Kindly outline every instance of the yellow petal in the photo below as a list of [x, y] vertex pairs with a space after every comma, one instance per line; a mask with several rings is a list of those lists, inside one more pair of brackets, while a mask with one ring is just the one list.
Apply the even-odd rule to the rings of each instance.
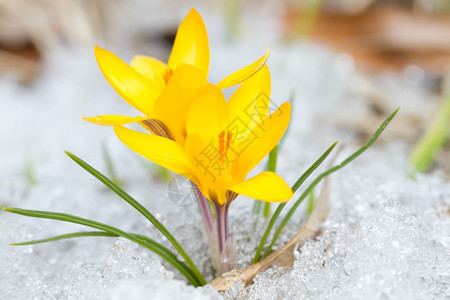
[[187, 116], [186, 127], [188, 135], [198, 134], [203, 141], [208, 142], [218, 139], [220, 132], [225, 129], [229, 122], [228, 112], [224, 96], [220, 89], [211, 84], [209, 84], [197, 94], [191, 105]]
[[207, 76], [209, 67], [209, 46], [206, 28], [201, 16], [193, 7], [191, 10], [181, 23], [178, 29], [172, 51], [168, 63], [168, 67], [175, 69], [177, 65], [183, 62], [195, 66]]
[[185, 147], [186, 154], [190, 160], [193, 172], [199, 183], [197, 184], [203, 195], [212, 201], [216, 201], [222, 204], [226, 202], [227, 190], [225, 187], [230, 185], [233, 179], [227, 170], [227, 166], [221, 159], [217, 143], [205, 141], [196, 134], [192, 134], [187, 137]]
[[266, 54], [256, 61], [249, 65], [233, 73], [222, 80], [216, 85], [221, 89], [224, 89], [232, 86], [244, 81], [245, 80], [250, 77], [263, 67], [266, 62], [268, 58], [270, 53], [270, 49], [268, 47], [267, 50]]
[[153, 111], [154, 100], [158, 97], [160, 92], [159, 85], [154, 81], [148, 80], [138, 72], [112, 53], [106, 50], [96, 46], [95, 49], [95, 54], [101, 70], [105, 77], [113, 87], [121, 96], [126, 101], [131, 105], [142, 112], [147, 115], [152, 115]]
[[242, 195], [264, 201], [271, 202], [285, 202], [292, 198], [293, 194], [292, 190], [290, 188], [280, 176], [273, 172], [265, 171], [245, 181], [231, 187], [229, 187], [229, 190]]
[[90, 122], [94, 124], [108, 126], [121, 125], [139, 122], [149, 118], [140, 116], [136, 117], [132, 117], [120, 115], [102, 115], [104, 116], [87, 117], [83, 117], [83, 120]]
[[160, 78], [163, 73], [165, 72], [166, 68], [166, 64], [155, 58], [141, 55], [136, 55], [138, 56], [134, 56], [131, 62], [131, 67], [138, 71], [141, 75], [151, 80], [156, 78]]
[[121, 141], [131, 149], [141, 155], [157, 164], [158, 164], [172, 171], [188, 178], [192, 171], [187, 156], [186, 156], [183, 148], [175, 142], [166, 138], [155, 135], [137, 132], [121, 126], [114, 126], [114, 131]]
[[155, 103], [154, 107], [156, 119], [160, 120], [169, 128], [177, 142], [183, 145], [186, 132], [186, 120], [189, 107], [194, 98], [207, 84], [207, 79], [200, 70], [190, 65], [182, 63], [175, 69], [171, 79], [162, 93]]
[[273, 113], [257, 125], [239, 145], [238, 152], [239, 162], [233, 166], [233, 175], [239, 178], [243, 178], [276, 146], [286, 130], [290, 121], [291, 107], [290, 102], [285, 102]]
[[230, 121], [236, 124], [236, 132], [239, 132], [239, 136], [235, 138], [239, 140], [243, 137], [247, 136], [248, 132], [267, 117], [269, 113], [270, 97], [270, 90], [271, 82], [269, 69], [266, 64], [258, 72], [248, 79], [243, 82], [230, 98], [227, 103], [230, 115]]

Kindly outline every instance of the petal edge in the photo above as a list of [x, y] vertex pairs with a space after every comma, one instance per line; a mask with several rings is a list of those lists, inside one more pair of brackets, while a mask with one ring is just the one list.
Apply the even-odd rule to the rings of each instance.
[[286, 202], [292, 198], [293, 194], [292, 190], [290, 188], [282, 178], [274, 172], [265, 171], [245, 181], [233, 186], [228, 188], [230, 190], [236, 193], [249, 197], [268, 202]]
[[256, 61], [247, 66], [240, 69], [234, 72], [226, 77], [220, 81], [217, 85], [220, 89], [224, 89], [232, 86], [244, 81], [245, 80], [250, 77], [261, 69], [265, 64], [270, 54], [270, 48], [267, 48], [266, 54]]
[[175, 142], [166, 138], [151, 134], [143, 133], [131, 130], [121, 126], [114, 126], [114, 130], [116, 134], [123, 143], [131, 149], [146, 158], [174, 172], [186, 177], [192, 174], [191, 166], [186, 156], [183, 148]]

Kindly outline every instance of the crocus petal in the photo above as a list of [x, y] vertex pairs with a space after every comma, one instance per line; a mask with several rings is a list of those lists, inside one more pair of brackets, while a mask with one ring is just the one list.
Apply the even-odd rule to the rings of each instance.
[[255, 126], [267, 117], [269, 113], [270, 97], [270, 88], [271, 84], [269, 68], [265, 64], [258, 72], [248, 79], [244, 81], [228, 100], [227, 104], [230, 116], [230, 120], [238, 120], [235, 125], [239, 127], [236, 131], [240, 133], [240, 137], [235, 137], [238, 141], [245, 137]]
[[189, 110], [186, 123], [187, 135], [198, 134], [203, 141], [212, 141], [218, 139], [219, 133], [225, 129], [229, 122], [228, 112], [224, 96], [220, 89], [211, 84], [209, 84], [197, 94], [190, 107]]
[[186, 120], [189, 107], [195, 96], [197, 94], [207, 85], [207, 80], [203, 73], [193, 66], [182, 63], [175, 69], [171, 79], [162, 93], [155, 103], [154, 109], [156, 118], [164, 122], [165, 125], [169, 128], [177, 142], [183, 145], [186, 132]]
[[217, 143], [204, 141], [198, 134], [193, 134], [186, 137], [185, 151], [191, 163], [193, 173], [198, 180], [197, 184], [203, 195], [212, 201], [216, 201], [222, 204], [226, 202], [227, 198], [227, 189], [224, 188], [230, 185], [233, 179], [227, 169], [226, 162], [221, 160]]
[[230, 190], [236, 193], [244, 195], [253, 198], [269, 202], [285, 202], [292, 198], [293, 194], [292, 190], [280, 176], [273, 172], [265, 171], [245, 181], [233, 186], [228, 188]]
[[163, 73], [165, 72], [166, 68], [166, 64], [155, 58], [147, 56], [141, 55], [137, 55], [133, 57], [133, 58], [130, 64], [132, 68], [138, 71], [144, 77], [151, 80], [156, 78], [160, 78]]
[[87, 117], [83, 117], [83, 120], [99, 125], [110, 126], [129, 124], [139, 122], [149, 118], [147, 117], [138, 116], [136, 117], [132, 117], [120, 115], [101, 115], [103, 116]]
[[191, 10], [181, 23], [178, 29], [173, 48], [168, 63], [168, 67], [175, 69], [177, 65], [183, 62], [195, 66], [207, 76], [209, 67], [209, 46], [206, 28], [201, 16], [193, 7]]
[[141, 155], [157, 164], [183, 176], [188, 177], [192, 172], [187, 156], [186, 156], [183, 148], [175, 142], [166, 138], [151, 134], [143, 133], [131, 130], [121, 126], [114, 126], [114, 131], [121, 141], [131, 149]]
[[285, 102], [273, 113], [264, 120], [258, 124], [240, 144], [239, 152], [239, 162], [233, 166], [233, 174], [238, 178], [243, 178], [275, 147], [283, 135], [287, 128], [290, 120], [291, 106], [289, 102]]
[[99, 47], [95, 47], [95, 54], [101, 70], [105, 77], [113, 87], [121, 96], [126, 101], [131, 105], [145, 114], [150, 116], [153, 112], [153, 107], [154, 101], [159, 95], [160, 90], [159, 85], [156, 81], [152, 81], [147, 79], [138, 72], [112, 53]]
[[270, 49], [268, 47], [266, 54], [256, 61], [249, 65], [231, 74], [219, 82], [217, 85], [220, 89], [224, 89], [230, 87], [239, 83], [242, 82], [250, 77], [263, 67], [266, 62], [268, 58], [270, 53]]
[[[212, 159], [217, 159], [212, 157], [206, 161], [202, 154], [202, 153], [206, 147], [206, 145], [202, 139], [198, 135], [194, 134], [187, 137], [185, 145], [185, 151], [186, 155], [190, 161], [193, 171], [193, 172], [200, 182], [200, 184], [197, 184], [199, 189], [202, 190], [202, 186], [209, 182], [214, 180], [213, 175], [209, 173], [208, 167]], [[206, 196], [208, 194], [202, 193]]]

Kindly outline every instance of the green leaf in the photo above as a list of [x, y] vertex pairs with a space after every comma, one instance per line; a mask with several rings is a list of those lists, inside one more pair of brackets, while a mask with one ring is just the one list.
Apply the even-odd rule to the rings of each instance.
[[[269, 171], [275, 172], [276, 169], [278, 153], [279, 145], [276, 145], [271, 151], [269, 154], [266, 170]], [[262, 201], [255, 199], [252, 211], [255, 217], [253, 224], [253, 228], [256, 229], [256, 227], [259, 221], [261, 206], [263, 201]], [[270, 215], [271, 207], [271, 203], [269, 202], [264, 202], [263, 216], [267, 219]]]
[[[276, 145], [271, 151], [269, 154], [268, 162], [267, 167], [267, 171], [275, 172], [277, 163], [278, 153], [279, 145]], [[271, 207], [271, 203], [269, 202], [265, 202], [264, 205], [264, 210], [263, 215], [266, 219], [267, 218], [270, 216]]]
[[399, 109], [398, 108], [381, 124], [372, 137], [365, 145], [353, 153], [339, 164], [322, 173], [317, 177], [314, 180], [301, 195], [288, 212], [284, 218], [275, 232], [271, 242], [269, 246], [265, 249], [264, 257], [270, 253], [273, 246], [281, 233], [282, 230], [290, 219], [303, 200], [312, 192], [314, 188], [321, 180], [344, 167], [359, 156], [369, 148], [377, 139], [397, 113]]
[[73, 238], [84, 237], [93, 237], [97, 236], [112, 237], [118, 237], [118, 235], [113, 234], [102, 231], [84, 231], [82, 232], [77, 232], [59, 235], [47, 238], [22, 242], [12, 243], [8, 245], [13, 246], [20, 246], [36, 244], [50, 242], [67, 239]]
[[107, 186], [114, 192], [123, 199], [134, 208], [138, 211], [152, 223], [169, 241], [175, 248], [178, 252], [184, 259], [194, 273], [201, 285], [205, 285], [206, 281], [203, 276], [185, 251], [179, 243], [175, 238], [157, 218], [152, 214], [141, 204], [113, 182], [100, 172], [81, 159], [70, 152], [66, 151], [65, 153], [79, 165]]
[[[276, 221], [282, 210], [288, 203], [282, 203], [278, 205], [276, 210], [272, 216], [261, 239], [261, 240], [254, 257], [253, 262], [254, 263], [258, 262], [265, 243]], [[339, 142], [335, 142], [301, 175], [291, 188], [294, 193], [301, 185], [314, 171], [326, 158], [331, 152], [337, 144]]]
[[307, 211], [307, 215], [309, 216], [312, 212], [314, 208], [315, 200], [314, 190], [313, 189], [309, 195]]
[[194, 286], [198, 286], [202, 285], [198, 280], [192, 270], [184, 263], [178, 260], [175, 254], [165, 247], [151, 239], [147, 237], [126, 232], [112, 226], [91, 220], [64, 213], [31, 210], [16, 208], [9, 208], [2, 208], [5, 211], [26, 216], [38, 218], [50, 219], [73, 223], [82, 225], [93, 228], [98, 229], [115, 236], [121, 236], [130, 240], [146, 248], [160, 256], [182, 273]]
[[414, 169], [411, 175], [413, 176], [416, 172], [420, 172], [425, 171], [441, 148], [445, 145], [445, 143], [450, 137], [450, 97], [448, 97], [440, 110], [438, 115], [430, 127], [415, 146], [410, 156], [410, 160], [414, 167]]
[[271, 151], [269, 154], [268, 162], [267, 167], [267, 171], [275, 172], [277, 163], [278, 153], [279, 146], [277, 144]]

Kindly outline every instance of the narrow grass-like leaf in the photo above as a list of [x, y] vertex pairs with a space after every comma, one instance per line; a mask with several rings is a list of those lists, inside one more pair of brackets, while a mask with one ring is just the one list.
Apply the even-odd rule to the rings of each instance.
[[[266, 170], [269, 171], [275, 172], [276, 169], [278, 153], [279, 145], [276, 145], [271, 151], [269, 154]], [[254, 203], [252, 210], [253, 213], [255, 218], [253, 223], [253, 227], [255, 230], [259, 221], [259, 220], [261, 208], [263, 201], [261, 201], [256, 199], [255, 198]], [[264, 202], [264, 206], [263, 215], [266, 219], [270, 216], [271, 206], [270, 202]]]
[[[276, 145], [271, 151], [269, 154], [268, 162], [267, 167], [267, 171], [275, 172], [276, 170], [278, 154], [279, 145]], [[269, 202], [265, 202], [264, 205], [264, 210], [263, 215], [266, 219], [267, 218], [270, 216], [271, 208], [271, 203]]]
[[205, 285], [206, 281], [203, 276], [193, 262], [186, 252], [175, 238], [157, 218], [152, 214], [141, 204], [122, 189], [116, 185], [108, 178], [100, 172], [81, 159], [70, 152], [66, 151], [67, 155], [83, 168], [107, 186], [114, 192], [123, 199], [134, 208], [138, 211], [152, 223], [169, 241], [181, 255], [192, 270], [197, 278], [201, 285]]
[[307, 215], [309, 216], [313, 210], [314, 208], [315, 198], [314, 191], [313, 189], [309, 195], [308, 200]]
[[443, 105], [431, 126], [420, 139], [418, 143], [415, 146], [410, 156], [410, 160], [414, 167], [411, 175], [414, 176], [415, 173], [425, 171], [441, 148], [445, 145], [446, 141], [450, 139], [450, 97], [448, 97], [443, 104]]
[[59, 235], [47, 238], [22, 242], [12, 243], [8, 245], [13, 246], [22, 246], [43, 243], [50, 242], [67, 239], [73, 238], [84, 237], [96, 237], [100, 236], [107, 237], [118, 237], [118, 235], [102, 231], [85, 231], [81, 232], [77, 232]]
[[[338, 142], [336, 141], [301, 175], [291, 188], [294, 194], [301, 185], [327, 157], [335, 147]], [[282, 203], [277, 206], [277, 208], [269, 221], [269, 222], [263, 235], [254, 257], [253, 262], [254, 263], [258, 262], [260, 258], [262, 250], [269, 235], [278, 217], [283, 209], [288, 203]]]
[[271, 204], [270, 202], [266, 202], [264, 203], [264, 207], [263, 214], [264, 218], [266, 218], [270, 217], [271, 209]]
[[38, 218], [50, 219], [83, 225], [89, 227], [101, 230], [116, 236], [121, 236], [130, 240], [146, 248], [160, 256], [182, 273], [194, 286], [198, 286], [202, 285], [193, 272], [186, 264], [178, 260], [175, 254], [165, 247], [151, 239], [143, 236], [129, 233], [109, 225], [91, 220], [64, 213], [41, 211], [7, 207], [2, 209], [5, 211], [26, 216]]
[[280, 224], [275, 232], [271, 242], [269, 246], [265, 249], [264, 258], [270, 253], [273, 246], [281, 233], [281, 232], [294, 213], [295, 211], [302, 202], [313, 190], [316, 185], [323, 179], [329, 175], [341, 169], [359, 156], [369, 148], [377, 139], [397, 113], [399, 109], [398, 108], [381, 124], [372, 137], [365, 145], [353, 153], [339, 164], [333, 167], [322, 173], [317, 177], [314, 180], [301, 195], [288, 212]]
[[271, 151], [269, 154], [269, 156], [267, 166], [267, 171], [275, 172], [276, 170], [277, 163], [278, 153], [279, 146], [277, 144]]

